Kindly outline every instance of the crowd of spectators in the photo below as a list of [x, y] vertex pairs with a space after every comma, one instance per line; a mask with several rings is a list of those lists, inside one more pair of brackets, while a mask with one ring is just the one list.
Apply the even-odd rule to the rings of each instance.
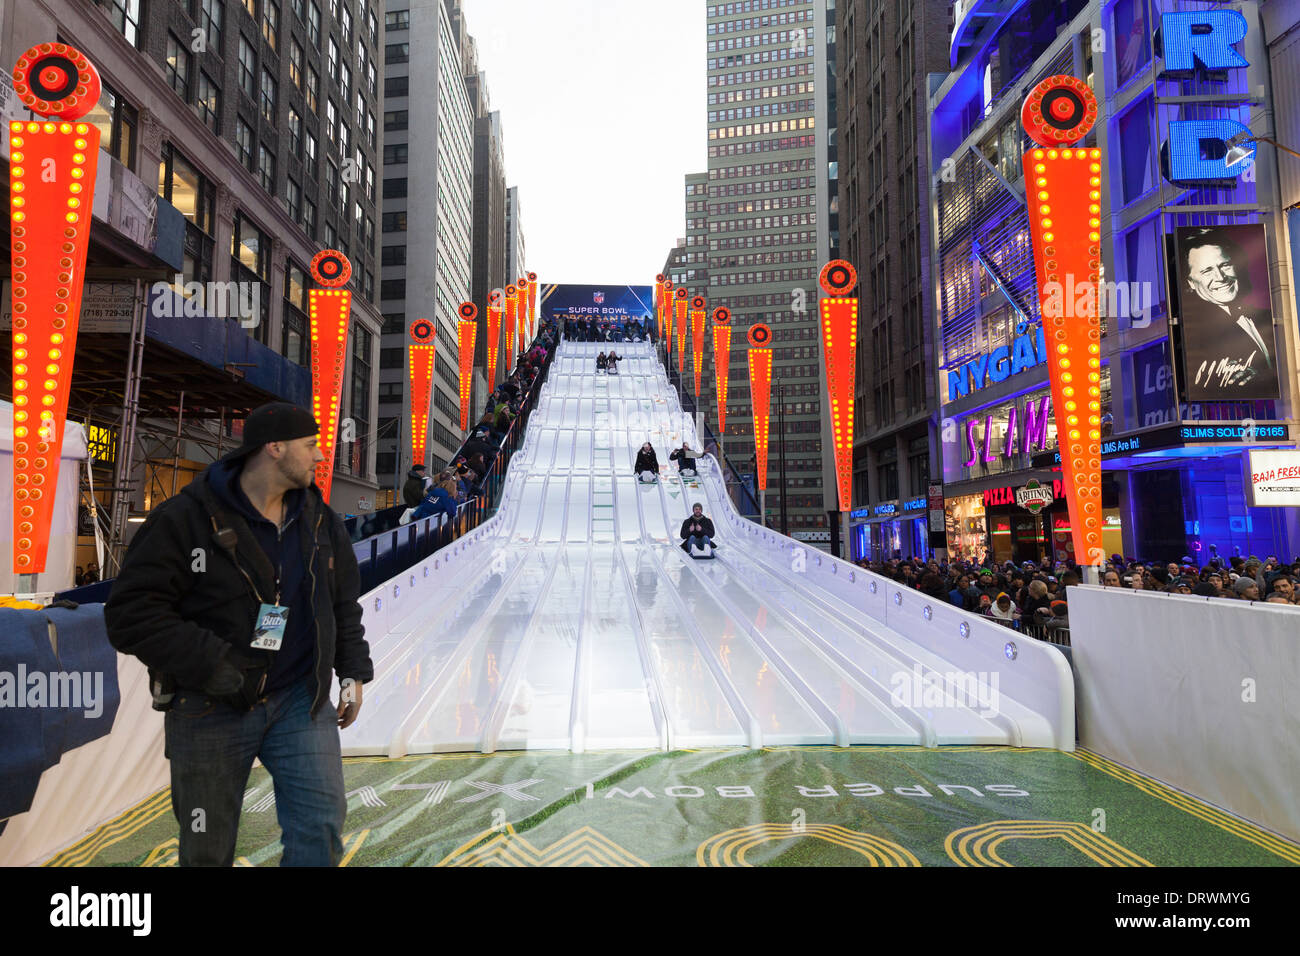
[[654, 324], [648, 316], [642, 321], [631, 319], [607, 321], [578, 317], [565, 320], [564, 338], [578, 342], [629, 342], [634, 343], [654, 341]]
[[[983, 614], [1014, 628], [1029, 625], [1047, 629], [1068, 629], [1068, 587], [1082, 583], [1082, 570], [1074, 563], [1053, 562], [1047, 558], [1018, 565], [1010, 561], [997, 566], [987, 555], [983, 562], [900, 559], [856, 562], [862, 567], [968, 611]], [[1219, 598], [1295, 605], [1299, 603], [1296, 582], [1300, 580], [1300, 558], [1289, 565], [1273, 556], [1224, 559], [1216, 555], [1200, 568], [1187, 556], [1180, 562], [1155, 563], [1127, 560], [1115, 554], [1102, 570], [1102, 586]]]

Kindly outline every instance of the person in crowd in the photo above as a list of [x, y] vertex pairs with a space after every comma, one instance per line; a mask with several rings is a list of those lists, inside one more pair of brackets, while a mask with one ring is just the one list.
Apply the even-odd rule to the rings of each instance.
[[412, 466], [402, 487], [403, 502], [409, 507], [417, 507], [424, 497], [432, 483], [432, 479], [426, 475], [426, 466], [422, 463]]
[[988, 593], [980, 592], [976, 611], [983, 615], [989, 615], [993, 602], [993, 600]]
[[1238, 598], [1247, 601], [1256, 601], [1260, 600], [1260, 590], [1254, 578], [1250, 576], [1242, 575], [1234, 582], [1233, 589]]
[[1104, 574], [1102, 580], [1103, 587], [1121, 587], [1120, 573], [1116, 570], [1112, 568], [1107, 570]]
[[84, 583], [84, 568], [77, 565], [74, 578], [74, 585], [78, 587], [82, 586]]
[[1026, 597], [1020, 604], [1022, 611], [1022, 618], [1031, 617], [1041, 608], [1050, 608], [1051, 600], [1048, 595], [1047, 581], [1037, 576], [1026, 586]]
[[978, 591], [972, 588], [969, 576], [961, 573], [957, 578], [952, 589], [948, 593], [949, 602], [956, 606], [969, 611], [975, 610], [978, 605]]
[[605, 352], [601, 351], [598, 355], [596, 361], [596, 372], [608, 372], [608, 359]]
[[700, 456], [698, 452], [693, 451], [688, 444], [684, 443], [681, 447], [670, 454], [670, 460], [679, 462], [679, 475], [684, 478], [693, 478], [697, 476], [697, 461]]
[[444, 514], [453, 519], [457, 512], [456, 491], [454, 479], [446, 478], [432, 487], [421, 503], [404, 523], [417, 521], [440, 514]]
[[496, 406], [494, 421], [494, 429], [504, 435], [508, 432], [513, 421], [516, 416], [511, 404], [503, 401]]
[[100, 571], [97, 562], [92, 561], [87, 565], [84, 577], [84, 584], [90, 584], [98, 582], [100, 578]]
[[656, 481], [659, 473], [659, 464], [652, 443], [646, 441], [638, 452], [634, 467], [634, 472], [642, 482], [650, 483]]
[[680, 530], [682, 541], [681, 548], [689, 554], [693, 547], [700, 550], [705, 548], [716, 549], [717, 545], [712, 541], [715, 531], [712, 521], [704, 515], [702, 504], [697, 502], [692, 506], [692, 514], [684, 520]]
[[1019, 612], [1007, 592], [1000, 592], [993, 603], [988, 612], [989, 616], [997, 620], [1010, 623], [1019, 619]]
[[1220, 595], [1213, 585], [1207, 581], [1198, 583], [1192, 588], [1190, 593], [1197, 596], [1212, 597], [1217, 597]]
[[1050, 613], [1045, 623], [1049, 630], [1069, 630], [1068, 609], [1068, 603], [1064, 600], [1057, 600], [1052, 602], [1049, 608]]
[[1285, 574], [1279, 574], [1270, 581], [1270, 589], [1268, 597], [1271, 600], [1274, 595], [1280, 595], [1289, 603], [1296, 603], [1296, 592], [1293, 581], [1289, 575]]
[[1283, 604], [1288, 606], [1292, 604], [1285, 596], [1277, 592], [1271, 592], [1265, 600], [1268, 603]]
[[[319, 425], [308, 411], [283, 402], [253, 409], [245, 421], [242, 444], [154, 509], [133, 539], [103, 613], [109, 642], [120, 652], [138, 657], [149, 669], [155, 709], [165, 710], [165, 753], [170, 762], [172, 807], [179, 824], [178, 855], [181, 866], [231, 866], [234, 861], [241, 807], [254, 761], [260, 758], [272, 777], [283, 848], [281, 865], [334, 866], [341, 860], [346, 803], [339, 731], [354, 723], [362, 703], [362, 685], [374, 677], [364, 632], [357, 561], [341, 517], [326, 504], [315, 482]], [[338, 676], [342, 695], [336, 710], [330, 704], [331, 683]], [[194, 568], [193, 555], [207, 553], [204, 569]]]

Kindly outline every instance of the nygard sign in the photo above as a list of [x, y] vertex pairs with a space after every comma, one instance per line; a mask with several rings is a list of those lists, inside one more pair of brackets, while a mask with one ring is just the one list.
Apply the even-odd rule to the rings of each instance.
[[1027, 329], [1022, 325], [1010, 346], [1002, 346], [948, 373], [948, 401], [953, 401], [985, 386], [989, 381], [1000, 382], [1011, 376], [1042, 363], [1047, 355], [1044, 333], [1041, 324]]

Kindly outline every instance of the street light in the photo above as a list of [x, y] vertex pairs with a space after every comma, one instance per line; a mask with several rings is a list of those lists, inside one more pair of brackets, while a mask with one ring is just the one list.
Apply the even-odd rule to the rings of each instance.
[[1253, 155], [1254, 150], [1247, 148], [1246, 143], [1264, 142], [1272, 145], [1276, 148], [1295, 156], [1300, 157], [1300, 152], [1277, 142], [1272, 138], [1251, 135], [1248, 131], [1243, 131], [1228, 139], [1226, 143], [1228, 149], [1225, 159], [1225, 166], [1237, 165]]

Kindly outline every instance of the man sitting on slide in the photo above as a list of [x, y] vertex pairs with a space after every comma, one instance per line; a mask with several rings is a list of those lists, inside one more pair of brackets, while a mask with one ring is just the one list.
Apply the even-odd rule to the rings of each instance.
[[679, 475], [684, 478], [692, 478], [697, 477], [697, 468], [696, 464], [699, 454], [691, 449], [685, 442], [682, 447], [672, 452], [669, 460], [679, 461]]
[[692, 515], [685, 519], [681, 528], [680, 535], [682, 539], [681, 548], [691, 555], [694, 549], [703, 550], [707, 547], [714, 550], [718, 547], [711, 540], [715, 532], [714, 526], [711, 520], [703, 514], [702, 504], [698, 503], [693, 504]]

